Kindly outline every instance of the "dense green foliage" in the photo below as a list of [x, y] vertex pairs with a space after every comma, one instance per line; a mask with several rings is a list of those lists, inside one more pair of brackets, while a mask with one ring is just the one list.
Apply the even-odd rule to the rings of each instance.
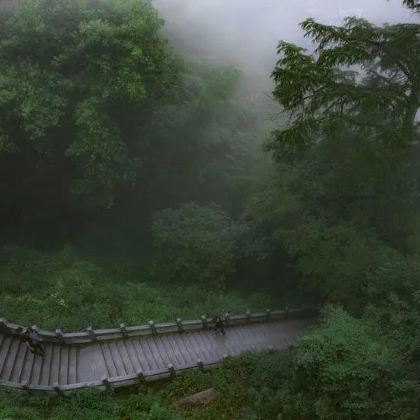
[[161, 96], [169, 95], [179, 81], [179, 64], [159, 32], [162, 23], [148, 1], [108, 1], [100, 3], [100, 7], [89, 1], [75, 2], [59, 1], [52, 7], [50, 1], [20, 1], [18, 14], [2, 16], [0, 53], [1, 81], [1, 155], [8, 164], [1, 176], [4, 181], [12, 166], [17, 174], [28, 161], [32, 166], [20, 176], [23, 185], [41, 168], [44, 182], [59, 175], [63, 184], [55, 188], [67, 187], [77, 193], [89, 194], [111, 204], [117, 183], [135, 181], [135, 166], [139, 164], [136, 151], [139, 135], [147, 117]]
[[122, 323], [133, 325], [146, 323], [153, 318], [156, 322], [173, 321], [178, 317], [185, 319], [197, 319], [204, 313], [224, 313], [229, 310], [235, 313], [244, 313], [248, 308], [255, 311], [270, 307], [283, 307], [287, 302], [284, 296], [275, 296], [263, 291], [233, 288], [221, 290], [197, 281], [187, 287], [181, 282], [167, 282], [164, 277], [158, 280], [145, 268], [126, 259], [114, 259], [110, 261], [94, 259], [87, 260], [77, 256], [69, 247], [58, 253], [42, 253], [14, 247], [3, 248], [0, 257], [0, 275], [2, 279], [2, 292], [0, 296], [0, 305], [2, 316], [25, 325], [33, 325], [52, 330], [60, 327], [65, 331], [76, 331], [90, 326], [97, 327], [114, 327]]
[[419, 403], [418, 399], [419, 383], [411, 375], [401, 353], [389, 346], [371, 325], [351, 317], [343, 311], [337, 309], [330, 312], [323, 326], [302, 339], [294, 363], [294, 370], [289, 383], [281, 400], [284, 406], [283, 413], [286, 418], [320, 418], [324, 419], [377, 418], [417, 418], [419, 411]]
[[273, 78], [276, 84], [274, 95], [287, 111], [294, 111], [294, 117], [290, 128], [277, 133], [276, 142], [288, 147], [339, 137], [344, 130], [347, 135], [351, 134], [356, 139], [360, 136], [366, 141], [381, 147], [381, 144], [401, 146], [414, 140], [416, 122], [415, 117], [420, 104], [418, 93], [420, 88], [420, 53], [419, 26], [415, 24], [405, 24], [381, 27], [377, 27], [362, 19], [347, 18], [345, 27], [335, 27], [319, 24], [310, 18], [301, 24], [306, 36], [311, 38], [316, 44], [315, 54], [308, 54], [301, 48], [289, 43], [283, 42], [279, 44], [278, 51], [281, 56], [273, 73]]
[[281, 42], [279, 48], [280, 58], [273, 73], [275, 84], [274, 95], [286, 112], [292, 113], [287, 129], [276, 131], [266, 146], [274, 152], [277, 165], [276, 172], [264, 182], [250, 202], [249, 217], [254, 222], [256, 234], [271, 244], [271, 259], [282, 252], [294, 267], [304, 285], [322, 300], [343, 305], [356, 319], [341, 309], [327, 312], [324, 325], [303, 339], [294, 361], [294, 372], [279, 388], [275, 397], [278, 410], [287, 418], [329, 419], [344, 418], [395, 418], [414, 419], [419, 417], [420, 407], [417, 395], [420, 384], [418, 339], [419, 239], [418, 124], [417, 113], [420, 106], [420, 64], [418, 56], [420, 24], [377, 27], [363, 20], [350, 18], [342, 28], [322, 25], [310, 19], [301, 24], [306, 34], [316, 45], [312, 54], [294, 45]]
[[[273, 72], [273, 97], [285, 115], [270, 126], [264, 120], [267, 111], [240, 92], [241, 73], [230, 67], [211, 68], [179, 57], [161, 33], [163, 23], [149, 0], [20, 0], [0, 13], [0, 241], [1, 315], [21, 323], [68, 330], [139, 323], [197, 317], [204, 313], [240, 312], [310, 300], [318, 305], [329, 304], [318, 326], [301, 339], [299, 349], [285, 353], [245, 356], [212, 373], [199, 372], [122, 396], [85, 391], [65, 399], [0, 391], [0, 418], [10, 419], [41, 418], [122, 419], [416, 419], [420, 418], [420, 183], [419, 173], [420, 27], [418, 23], [377, 26], [362, 19], [347, 18], [342, 26], [330, 26], [308, 19], [300, 26], [314, 45], [311, 51], [281, 40], [278, 48], [279, 58]], [[222, 396], [215, 402], [201, 409], [175, 410], [170, 404], [182, 397], [213, 386]], [[267, 160], [260, 146], [269, 129], [273, 131], [266, 143]], [[419, 2], [407, 0], [403, 4], [417, 11]]]
[[[345, 303], [348, 307], [361, 310], [383, 286], [387, 293], [395, 286], [382, 285], [382, 272], [394, 270], [397, 277], [402, 266], [415, 273], [419, 241], [418, 228], [419, 219], [417, 146], [418, 132], [414, 117], [419, 107], [420, 89], [418, 85], [419, 63], [416, 54], [398, 55], [408, 46], [418, 48], [419, 25], [400, 25], [378, 28], [362, 20], [349, 19], [343, 28], [320, 25], [310, 19], [301, 25], [318, 47], [313, 56], [290, 44], [281, 43], [279, 49], [282, 56], [273, 74], [276, 83], [275, 96], [285, 109], [294, 112], [290, 128], [276, 133], [269, 145], [276, 152], [278, 171], [253, 200], [250, 211], [262, 234], [266, 235], [268, 226], [271, 241], [284, 250], [294, 259], [296, 268], [309, 285], [332, 301]], [[357, 64], [364, 70], [358, 74], [348, 68]], [[397, 112], [392, 111], [394, 101], [401, 101]], [[410, 68], [409, 74], [403, 73], [399, 66]], [[370, 51], [366, 46], [375, 44], [375, 50]]]
[[234, 224], [222, 210], [216, 207], [200, 207], [194, 204], [185, 204], [174, 210], [168, 209], [158, 212], [153, 219], [152, 230], [154, 234], [154, 248], [157, 255], [155, 275], [169, 280], [181, 280], [193, 283], [199, 278], [206, 284], [224, 286], [226, 282], [226, 278], [233, 270], [236, 251], [236, 241], [240, 233], [240, 226]]
[[155, 210], [176, 205], [181, 201], [221, 202], [231, 210], [241, 208], [242, 179], [255, 161], [257, 123], [251, 112], [244, 109], [236, 95], [239, 72], [230, 68], [204, 68], [198, 63], [186, 63], [174, 53], [161, 33], [162, 22], [149, 0], [107, 1], [82, 0], [38, 1], [19, 0], [11, 10], [0, 15], [1, 30], [0, 57], [0, 192], [3, 198], [0, 207], [0, 234], [8, 239], [47, 245], [64, 241], [90, 230], [93, 218], [103, 230], [113, 225], [118, 233], [125, 229], [143, 246], [148, 219]]

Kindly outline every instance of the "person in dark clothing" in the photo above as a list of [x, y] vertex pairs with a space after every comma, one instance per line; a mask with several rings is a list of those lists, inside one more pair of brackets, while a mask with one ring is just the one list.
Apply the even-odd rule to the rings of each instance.
[[221, 333], [224, 337], [225, 333], [224, 322], [222, 318], [218, 315], [214, 317], [213, 316], [214, 327], [214, 331], [217, 333], [215, 334]]
[[41, 338], [36, 330], [29, 326], [24, 330], [19, 326], [16, 331], [21, 339], [32, 353], [44, 357], [45, 355], [45, 351], [43, 346], [41, 343]]

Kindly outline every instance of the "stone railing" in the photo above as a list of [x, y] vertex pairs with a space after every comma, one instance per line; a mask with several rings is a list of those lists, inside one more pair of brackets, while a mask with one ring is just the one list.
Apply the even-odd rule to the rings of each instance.
[[100, 380], [89, 382], [81, 382], [76, 384], [60, 385], [57, 383], [53, 385], [29, 385], [26, 383], [0, 382], [0, 386], [25, 391], [36, 391], [53, 394], [61, 395], [65, 395], [81, 389], [93, 387], [104, 390], [108, 390], [130, 386], [139, 385], [147, 383], [166, 379], [197, 370], [210, 370], [221, 366], [224, 360], [229, 359], [226, 355], [223, 360], [219, 360], [210, 362], [203, 362], [199, 359], [196, 364], [175, 369], [172, 365], [168, 365], [167, 369], [157, 371], [150, 371], [146, 374], [139, 370], [136, 374], [110, 378], [105, 376]]
[[[164, 334], [188, 331], [201, 330], [214, 327], [212, 319], [204, 315], [198, 320], [188, 320], [184, 321], [179, 318], [174, 322], [170, 323], [155, 323], [152, 319], [147, 325], [132, 326], [128, 326], [121, 324], [119, 328], [101, 329], [95, 329], [88, 327], [85, 331], [69, 333], [64, 332], [58, 328], [55, 332], [50, 331], [46, 331], [33, 326], [38, 332], [44, 342], [49, 342], [74, 345], [90, 343], [134, 337]], [[224, 314], [224, 323], [226, 327], [250, 323], [271, 321], [290, 318], [308, 317], [316, 315], [318, 311], [312, 308], [286, 309], [273, 311], [268, 309], [263, 312], [252, 313], [248, 310], [245, 314], [237, 315]], [[0, 318], [0, 333], [7, 334], [17, 334], [17, 328], [25, 328], [20, 325], [8, 322], [4, 318]]]
[[[125, 338], [176, 333], [190, 332], [208, 329], [214, 327], [213, 321], [204, 315], [199, 320], [183, 321], [179, 318], [173, 323], [155, 323], [151, 320], [147, 325], [131, 326], [122, 325], [118, 328], [112, 329], [95, 329], [89, 328], [85, 331], [74, 333], [64, 333], [59, 330], [52, 332], [39, 330], [40, 335], [44, 341], [58, 344], [74, 346], [89, 345], [93, 343], [98, 343], [108, 340], [120, 340]], [[141, 384], [165, 379], [195, 370], [206, 370], [219, 367], [229, 355], [225, 355], [220, 359], [203, 361], [199, 359], [194, 364], [175, 367], [170, 364], [164, 369], [144, 372], [139, 370], [135, 373], [124, 376], [110, 377], [105, 376], [98, 380], [91, 382], [81, 382], [73, 384], [63, 385], [56, 383], [49, 385], [36, 385], [25, 382], [18, 383], [2, 381], [0, 385], [16, 389], [37, 391], [64, 395], [76, 390], [89, 387], [96, 387], [104, 390]], [[319, 311], [313, 308], [287, 309], [276, 311], [267, 310], [257, 313], [246, 312], [245, 314], [231, 316], [225, 313], [225, 327], [254, 323], [264, 323], [297, 318], [307, 319], [314, 318], [318, 315]], [[4, 319], [0, 319], [0, 333], [13, 335], [17, 334], [17, 329], [21, 326], [8, 322]], [[267, 346], [267, 350], [273, 349]]]

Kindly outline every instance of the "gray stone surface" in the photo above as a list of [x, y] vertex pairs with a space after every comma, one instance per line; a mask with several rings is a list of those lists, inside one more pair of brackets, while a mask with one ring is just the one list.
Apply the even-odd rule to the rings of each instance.
[[227, 327], [225, 336], [216, 334], [212, 329], [159, 335], [98, 342], [76, 345], [45, 343], [46, 356], [44, 358], [31, 354], [17, 336], [0, 334], [0, 381], [7, 385], [15, 384], [42, 385], [52, 386], [57, 383], [61, 386], [81, 384], [98, 381], [105, 377], [111, 379], [136, 374], [140, 369], [147, 376], [167, 370], [170, 364], [177, 370], [196, 365], [200, 359], [204, 365], [222, 360], [225, 355], [236, 356], [247, 351], [260, 351], [270, 349], [283, 350], [296, 343], [297, 339], [314, 321], [306, 319], [291, 319], [264, 323], [255, 323], [237, 326]]

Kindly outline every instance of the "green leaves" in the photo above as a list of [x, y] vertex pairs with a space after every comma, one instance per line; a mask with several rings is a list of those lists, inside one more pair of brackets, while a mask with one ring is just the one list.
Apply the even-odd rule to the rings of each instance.
[[115, 124], [105, 118], [102, 104], [94, 99], [90, 99], [78, 105], [76, 112], [76, 123], [79, 129], [79, 136], [70, 146], [67, 150], [66, 155], [76, 159], [84, 170], [84, 177], [74, 181], [72, 185], [73, 191], [80, 194], [88, 194], [95, 198], [101, 190], [100, 196], [108, 206], [113, 205], [113, 183], [117, 181], [123, 183], [133, 183], [135, 179], [135, 160], [129, 158], [128, 151]]
[[[138, 158], [133, 152], [142, 137], [142, 125], [138, 124], [127, 127], [127, 120], [141, 120], [156, 104], [156, 99], [167, 96], [172, 88], [177, 85], [181, 67], [160, 33], [162, 22], [148, 0], [140, 0], [92, 2], [88, 0], [56, 1], [38, 0], [20, 2], [15, 13], [2, 16], [0, 51], [0, 99], [1, 151], [9, 154], [14, 151], [17, 159], [36, 153], [62, 163], [62, 167], [70, 171], [60, 176], [73, 192], [109, 206], [113, 203], [116, 189], [122, 185], [134, 183]], [[42, 167], [47, 165], [41, 156]]]
[[279, 43], [280, 58], [272, 75], [275, 82], [274, 96], [290, 117], [289, 126], [274, 132], [268, 148], [272, 150], [278, 163], [279, 172], [273, 185], [266, 188], [266, 204], [253, 208], [257, 231], [267, 235], [277, 253], [287, 252], [305, 287], [322, 294], [330, 301], [340, 302], [360, 314], [366, 304], [376, 300], [378, 295], [389, 293], [397, 284], [388, 285], [389, 268], [388, 263], [405, 265], [415, 272], [415, 258], [406, 260], [405, 253], [417, 253], [418, 195], [417, 159], [418, 123], [415, 116], [420, 106], [420, 25], [406, 24], [378, 27], [362, 19], [348, 18], [343, 26], [324, 25], [309, 19], [302, 23], [304, 34], [314, 42], [314, 52], [308, 52], [295, 45], [283, 42]]
[[384, 343], [367, 322], [353, 318], [339, 308], [331, 308], [325, 313], [322, 325], [301, 339], [298, 351], [294, 361], [294, 374], [282, 391], [283, 416], [287, 418], [345, 419], [358, 418], [415, 418], [418, 411], [416, 393], [418, 388], [416, 381], [404, 380], [404, 363], [400, 355]]
[[[65, 96], [66, 82], [58, 75], [52, 75], [44, 71], [38, 65], [31, 63], [12, 65], [2, 65], [0, 80], [0, 96], [1, 122], [6, 135], [17, 125], [21, 128], [24, 133], [27, 142], [34, 141], [43, 142], [49, 134], [48, 130], [57, 125], [64, 111], [66, 103]], [[42, 146], [35, 142], [35, 148], [42, 150]], [[16, 138], [9, 137], [19, 147], [20, 147]]]
[[420, 10], [420, 4], [419, 0], [404, 0], [403, 3], [408, 7], [414, 9]]
[[377, 27], [362, 19], [348, 18], [344, 26], [339, 27], [320, 24], [311, 19], [306, 20], [301, 25], [306, 37], [310, 38], [316, 47], [312, 54], [292, 44], [280, 42], [278, 49], [280, 58], [272, 75], [275, 82], [274, 96], [286, 112], [290, 113], [290, 126], [286, 129], [278, 132], [274, 140], [269, 143], [269, 148], [275, 151], [278, 146], [279, 152], [297, 149], [303, 145], [313, 145], [324, 138], [331, 126], [341, 122], [344, 130], [354, 130], [358, 133], [369, 131], [377, 143], [391, 143], [399, 146], [411, 144], [415, 135], [415, 115], [420, 105], [420, 25], [411, 24]]
[[177, 210], [166, 209], [154, 214], [152, 229], [154, 236], [154, 247], [157, 259], [156, 264], [156, 276], [169, 280], [175, 280], [187, 282], [195, 282], [208, 285], [225, 286], [228, 274], [232, 273], [235, 254], [235, 241], [240, 228], [231, 221], [227, 214], [216, 206], [204, 207], [203, 208], [193, 203], [181, 205]]

